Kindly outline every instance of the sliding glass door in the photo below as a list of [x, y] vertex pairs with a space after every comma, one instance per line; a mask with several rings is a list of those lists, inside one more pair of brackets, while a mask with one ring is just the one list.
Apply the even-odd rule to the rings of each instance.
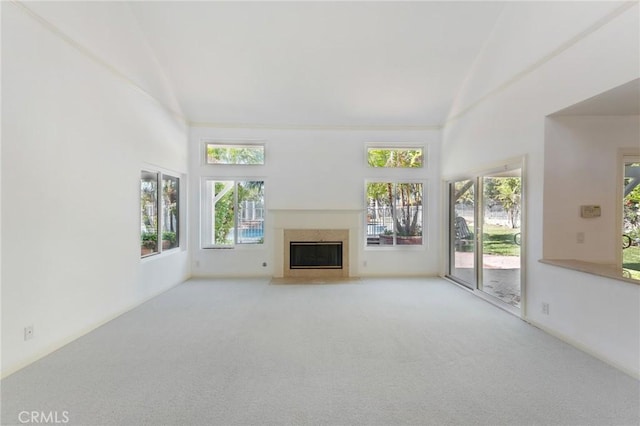
[[521, 286], [520, 279], [521, 261], [520, 250], [522, 242], [521, 223], [522, 188], [521, 181], [521, 169], [515, 169], [504, 172], [481, 176], [482, 189], [481, 230], [481, 250], [482, 268], [480, 272], [479, 289], [485, 293], [513, 307], [519, 307], [521, 299]]
[[500, 172], [488, 172], [472, 177], [449, 182], [449, 248], [448, 277], [471, 289], [516, 309], [520, 308], [522, 294], [521, 271], [521, 248], [523, 243], [522, 222], [522, 169], [520, 164], [500, 168]]
[[452, 225], [450, 228], [450, 276], [458, 282], [468, 287], [472, 288], [476, 288], [476, 274], [475, 265], [476, 261], [475, 246], [475, 183], [473, 179], [468, 179], [449, 183], [450, 197], [450, 222]]

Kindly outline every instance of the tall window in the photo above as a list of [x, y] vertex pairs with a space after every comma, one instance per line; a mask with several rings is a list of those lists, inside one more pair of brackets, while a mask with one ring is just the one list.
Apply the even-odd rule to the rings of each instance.
[[141, 256], [144, 257], [159, 253], [164, 250], [168, 250], [179, 246], [179, 178], [157, 172], [142, 171], [140, 183], [141, 235]]
[[202, 246], [206, 248], [227, 247], [232, 247], [236, 245], [262, 244], [264, 240], [264, 182], [251, 180], [238, 181], [234, 180], [222, 180], [206, 179], [203, 185], [204, 197], [204, 206], [202, 229]]
[[421, 245], [423, 241], [423, 184], [419, 182], [400, 182], [386, 181], [384, 182], [370, 182], [366, 184], [367, 220], [366, 224], [367, 246]]
[[216, 143], [205, 143], [205, 156], [207, 164], [247, 165], [260, 165], [264, 164], [264, 144], [238, 144]]

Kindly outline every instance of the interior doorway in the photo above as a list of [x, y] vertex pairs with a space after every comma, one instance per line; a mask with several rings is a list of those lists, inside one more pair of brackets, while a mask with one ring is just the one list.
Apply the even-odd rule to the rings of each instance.
[[522, 248], [524, 243], [523, 222], [523, 192], [522, 163], [515, 163], [497, 170], [493, 170], [449, 182], [449, 258], [447, 276], [459, 283], [509, 308], [519, 312], [522, 301]]

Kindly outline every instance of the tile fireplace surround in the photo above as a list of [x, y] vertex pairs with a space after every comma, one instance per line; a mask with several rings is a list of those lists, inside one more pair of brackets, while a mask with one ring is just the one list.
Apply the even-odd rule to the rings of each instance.
[[[276, 267], [274, 271], [274, 278], [311, 278], [336, 279], [353, 277], [352, 269], [356, 265], [358, 255], [357, 248], [362, 220], [362, 210], [269, 210], [274, 226], [274, 263]], [[302, 241], [319, 242], [326, 241], [342, 241], [342, 269], [290, 269], [290, 241]]]

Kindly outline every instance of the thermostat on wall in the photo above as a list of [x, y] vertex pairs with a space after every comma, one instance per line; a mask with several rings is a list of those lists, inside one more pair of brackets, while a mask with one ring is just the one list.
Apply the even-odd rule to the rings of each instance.
[[584, 218], [593, 218], [600, 217], [601, 215], [601, 207], [598, 205], [582, 205], [581, 208], [581, 217]]

